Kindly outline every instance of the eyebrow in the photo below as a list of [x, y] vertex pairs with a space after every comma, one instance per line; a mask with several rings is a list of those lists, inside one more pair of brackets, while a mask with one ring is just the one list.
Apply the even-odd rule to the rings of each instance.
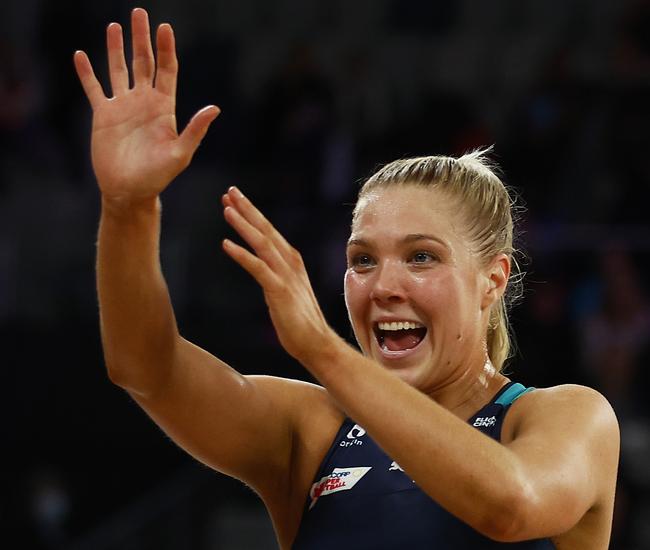
[[[423, 240], [432, 241], [438, 243], [449, 250], [450, 246], [444, 241], [436, 236], [427, 234], [416, 233], [414, 234], [409, 234], [402, 238], [401, 242], [406, 244]], [[368, 247], [372, 246], [371, 242], [363, 239], [349, 238], [347, 245], [348, 247], [355, 246]]]

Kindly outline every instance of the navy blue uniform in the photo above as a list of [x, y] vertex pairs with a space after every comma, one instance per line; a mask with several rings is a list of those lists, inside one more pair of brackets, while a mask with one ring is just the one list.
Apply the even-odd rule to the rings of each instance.
[[[502, 543], [493, 541], [482, 535], [449, 513], [424, 493], [370, 437], [362, 428], [346, 417], [323, 461], [310, 492], [293, 550], [393, 550], [398, 549], [421, 550], [486, 550], [510, 548], [520, 550], [550, 550], [556, 548], [548, 539], [516, 543]], [[500, 442], [502, 423], [511, 404], [524, 393], [532, 390], [512, 381], [499, 391], [492, 401], [475, 414], [469, 421], [473, 427]], [[490, 475], [489, 471], [478, 462], [475, 466], [480, 475]]]

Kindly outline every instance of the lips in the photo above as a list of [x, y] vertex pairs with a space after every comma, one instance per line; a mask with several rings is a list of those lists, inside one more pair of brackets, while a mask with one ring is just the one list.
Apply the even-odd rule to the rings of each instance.
[[381, 321], [373, 324], [373, 331], [378, 345], [383, 354], [390, 357], [400, 357], [406, 355], [417, 347], [426, 336], [427, 330], [425, 326], [420, 323], [406, 320], [394, 321]]

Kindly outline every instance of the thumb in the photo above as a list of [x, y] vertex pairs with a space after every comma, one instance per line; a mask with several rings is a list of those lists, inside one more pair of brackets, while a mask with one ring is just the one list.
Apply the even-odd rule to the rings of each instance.
[[220, 113], [220, 109], [214, 105], [210, 105], [201, 109], [194, 115], [180, 135], [178, 141], [181, 148], [189, 157], [193, 156], [201, 141], [204, 137], [210, 125], [217, 117]]

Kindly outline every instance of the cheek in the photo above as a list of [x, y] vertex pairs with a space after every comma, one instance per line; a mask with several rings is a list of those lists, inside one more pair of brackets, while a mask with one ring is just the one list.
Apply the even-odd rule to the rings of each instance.
[[413, 278], [411, 290], [411, 296], [415, 297], [416, 304], [421, 308], [435, 321], [436, 319], [446, 324], [450, 322], [459, 322], [461, 317], [469, 313], [471, 299], [469, 289], [465, 288], [461, 282], [451, 274], [447, 275], [439, 273], [435, 278]]
[[363, 278], [351, 271], [347, 271], [344, 278], [344, 294], [349, 320], [357, 341], [364, 353], [368, 352], [367, 347], [369, 344], [364, 336], [365, 332], [361, 327], [364, 319], [364, 314], [367, 310], [370, 303], [368, 285]]
[[351, 320], [354, 321], [354, 318], [358, 316], [365, 303], [368, 301], [368, 285], [356, 272], [349, 270], [345, 272], [344, 283], [344, 294], [346, 306]]

